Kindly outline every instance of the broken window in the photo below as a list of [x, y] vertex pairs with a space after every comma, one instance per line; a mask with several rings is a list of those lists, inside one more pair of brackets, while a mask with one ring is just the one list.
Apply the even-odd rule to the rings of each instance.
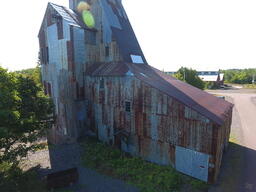
[[126, 103], [125, 101], [125, 111], [127, 112], [131, 112], [131, 102], [127, 101]]

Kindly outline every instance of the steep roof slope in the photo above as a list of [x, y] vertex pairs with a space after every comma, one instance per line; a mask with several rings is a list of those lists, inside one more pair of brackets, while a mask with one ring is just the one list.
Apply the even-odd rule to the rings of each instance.
[[109, 63], [101, 64], [100, 63], [95, 65], [86, 72], [86, 75], [93, 76], [126, 76], [128, 75], [133, 76], [139, 79], [152, 87], [157, 89], [182, 103], [203, 115], [219, 125], [222, 125], [227, 117], [227, 113], [232, 109], [233, 105], [225, 100], [218, 98], [206, 92], [199, 89], [188, 84], [178, 80], [175, 78], [165, 74], [162, 72], [148, 65], [144, 64], [122, 63]]

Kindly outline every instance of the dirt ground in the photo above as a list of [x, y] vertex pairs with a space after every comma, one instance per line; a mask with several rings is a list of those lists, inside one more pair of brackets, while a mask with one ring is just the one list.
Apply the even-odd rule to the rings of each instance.
[[215, 94], [222, 95], [226, 97], [226, 99], [235, 104], [233, 115], [232, 125], [231, 130], [231, 143], [228, 150], [224, 155], [223, 160], [221, 171], [217, 184], [211, 187], [210, 192], [256, 192], [256, 125], [256, 90], [254, 89], [251, 90], [247, 89], [234, 89], [232, 90], [227, 90], [209, 91]]

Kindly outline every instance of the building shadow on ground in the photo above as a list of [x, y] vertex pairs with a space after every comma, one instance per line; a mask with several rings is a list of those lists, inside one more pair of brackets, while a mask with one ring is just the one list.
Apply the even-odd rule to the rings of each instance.
[[209, 192], [256, 192], [256, 166], [255, 162], [256, 158], [256, 151], [235, 143], [230, 142], [228, 149], [224, 152], [223, 157], [222, 163], [219, 176], [217, 183], [210, 187]]

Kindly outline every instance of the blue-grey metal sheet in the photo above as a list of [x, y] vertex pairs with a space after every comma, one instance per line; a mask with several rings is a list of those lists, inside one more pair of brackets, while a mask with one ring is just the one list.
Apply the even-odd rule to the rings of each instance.
[[175, 157], [175, 166], [177, 170], [183, 173], [206, 182], [208, 181], [208, 175], [209, 159], [209, 155], [185, 148], [178, 146], [176, 146]]
[[72, 25], [80, 27], [80, 25], [76, 19], [75, 19], [77, 16], [71, 9], [65, 8], [62, 6], [57, 5], [52, 3], [49, 4], [59, 13], [61, 17], [71, 25]]
[[118, 15], [115, 15], [112, 9], [112, 8], [109, 3], [106, 2], [106, 0], [101, 0], [103, 1], [100, 1], [102, 7], [105, 15], [104, 14], [105, 18], [108, 18], [108, 20], [110, 27], [114, 27], [120, 29], [122, 29], [121, 25], [117, 16]]

